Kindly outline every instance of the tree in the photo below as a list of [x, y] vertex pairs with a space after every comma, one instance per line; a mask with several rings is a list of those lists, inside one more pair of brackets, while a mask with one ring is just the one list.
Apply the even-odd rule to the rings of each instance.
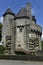
[[0, 25], [0, 40], [1, 42], [2, 34], [2, 26], [3, 26], [1, 22]]
[[42, 51], [43, 49], [43, 41], [41, 41], [42, 45]]

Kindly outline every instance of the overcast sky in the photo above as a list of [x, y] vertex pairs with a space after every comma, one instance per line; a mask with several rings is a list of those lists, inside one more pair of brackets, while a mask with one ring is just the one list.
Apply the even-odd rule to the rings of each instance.
[[[8, 7], [12, 9], [14, 13], [17, 13], [20, 9], [21, 7], [25, 6], [27, 2], [30, 2], [32, 7], [32, 14], [35, 15], [37, 21], [37, 25], [38, 24], [42, 26], [42, 31], [43, 29], [43, 0], [0, 0], [0, 17], [3, 17], [2, 16]], [[2, 21], [2, 19], [4, 18], [1, 18], [1, 23]]]

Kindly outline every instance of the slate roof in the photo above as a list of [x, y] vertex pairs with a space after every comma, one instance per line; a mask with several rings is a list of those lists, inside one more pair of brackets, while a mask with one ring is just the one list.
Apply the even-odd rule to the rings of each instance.
[[10, 14], [15, 15], [9, 7], [3, 15], [4, 17], [6, 14]]
[[32, 20], [34, 20], [36, 24], [36, 20], [35, 17], [36, 16], [32, 16]]
[[26, 16], [26, 10], [23, 6], [17, 14], [16, 17]]

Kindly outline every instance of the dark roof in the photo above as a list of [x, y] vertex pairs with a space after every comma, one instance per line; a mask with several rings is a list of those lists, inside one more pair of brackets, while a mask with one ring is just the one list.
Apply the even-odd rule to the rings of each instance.
[[9, 7], [3, 15], [4, 17], [6, 14], [10, 14], [15, 15]]
[[17, 14], [16, 17], [22, 17], [26, 16], [26, 10], [23, 6]]
[[29, 18], [29, 16], [27, 16], [27, 10], [23, 7], [22, 7], [15, 17], [15, 19], [22, 18]]
[[32, 16], [32, 20], [34, 20], [36, 24], [36, 20], [35, 17], [36, 16]]

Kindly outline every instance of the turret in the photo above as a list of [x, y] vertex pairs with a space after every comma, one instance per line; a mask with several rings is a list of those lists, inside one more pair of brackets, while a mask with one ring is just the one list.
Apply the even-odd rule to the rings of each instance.
[[[13, 44], [14, 40], [14, 21], [15, 23], [14, 19], [15, 15], [9, 7], [3, 15], [3, 23], [2, 36], [2, 41], [4, 45], [7, 49], [5, 50], [5, 54], [7, 51], [8, 54], [12, 53], [9, 51], [13, 50], [14, 47], [11, 47], [15, 45], [13, 45], [14, 43]], [[11, 43], [12, 43], [12, 44], [11, 45]]]

